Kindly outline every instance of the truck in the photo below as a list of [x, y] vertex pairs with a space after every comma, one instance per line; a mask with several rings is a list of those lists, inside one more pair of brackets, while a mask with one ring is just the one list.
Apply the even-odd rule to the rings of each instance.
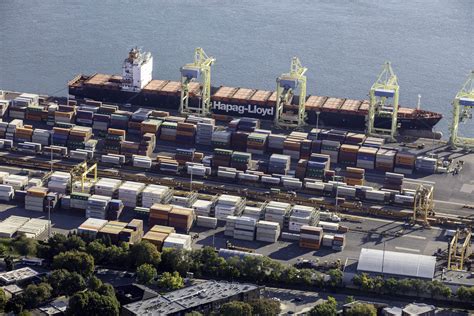
[[321, 212], [319, 213], [320, 217], [320, 220], [324, 221], [339, 222], [341, 221], [341, 218], [337, 215], [331, 212]]

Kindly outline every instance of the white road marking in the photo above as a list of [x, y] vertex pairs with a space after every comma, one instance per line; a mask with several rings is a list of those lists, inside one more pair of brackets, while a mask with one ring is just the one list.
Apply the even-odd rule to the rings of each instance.
[[420, 250], [418, 249], [409, 248], [401, 247], [396, 246], [395, 248], [399, 250], [402, 250], [414, 252], [420, 252]]
[[407, 235], [403, 235], [400, 237], [409, 238], [418, 239], [422, 240], [426, 240], [428, 238], [421, 236], [413, 235], [409, 235], [409, 234]]

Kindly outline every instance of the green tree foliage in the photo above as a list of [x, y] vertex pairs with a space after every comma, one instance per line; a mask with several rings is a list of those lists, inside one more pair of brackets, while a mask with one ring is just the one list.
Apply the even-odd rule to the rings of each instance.
[[70, 272], [64, 269], [59, 270], [54, 270], [48, 278], [48, 283], [52, 285], [53, 289], [53, 293], [55, 296], [64, 295], [70, 296], [77, 292], [86, 289], [86, 283], [83, 277], [79, 273], [75, 272]]
[[24, 296], [22, 295], [17, 295], [8, 300], [6, 305], [5, 308], [5, 312], [11, 312], [15, 314], [16, 315], [22, 312], [25, 304]]
[[456, 294], [459, 300], [466, 302], [474, 302], [474, 287], [468, 287], [462, 286], [457, 289]]
[[345, 313], [345, 315], [350, 316], [377, 316], [377, 310], [374, 305], [370, 304], [360, 303], [356, 303], [351, 306]]
[[3, 312], [7, 303], [7, 301], [8, 301], [5, 293], [3, 289], [1, 287], [0, 290], [0, 312]]
[[38, 245], [38, 241], [34, 239], [30, 238], [28, 238], [23, 234], [21, 234], [15, 238], [13, 242], [13, 246], [16, 251], [20, 254], [26, 256], [35, 256], [37, 252]]
[[130, 257], [131, 261], [130, 262], [131, 266], [135, 268], [140, 266], [145, 263], [153, 265], [154, 267], [158, 267], [161, 261], [161, 256], [156, 247], [152, 244], [146, 241], [142, 241], [138, 243], [131, 246], [130, 251]]
[[120, 305], [115, 296], [103, 295], [97, 292], [93, 291], [88, 291], [84, 292], [79, 292], [73, 295], [70, 299], [68, 309], [66, 310], [66, 314], [72, 316], [80, 316], [84, 315], [93, 316], [115, 316], [119, 315]]
[[54, 257], [53, 262], [53, 269], [64, 269], [71, 272], [77, 272], [85, 277], [89, 277], [93, 273], [94, 269], [94, 258], [89, 254], [83, 252], [75, 251], [68, 251], [59, 254]]
[[[161, 259], [160, 270], [170, 272], [177, 271], [183, 275], [190, 271], [191, 263], [191, 257], [190, 252], [180, 249], [164, 249], [161, 254]], [[204, 263], [202, 262], [200, 263], [202, 264], [201, 268], [204, 269]]]
[[102, 286], [103, 284], [101, 280], [95, 276], [91, 276], [88, 281], [88, 285], [87, 286], [90, 290], [94, 291], [98, 291]]
[[98, 240], [94, 240], [88, 244], [86, 248], [86, 252], [93, 256], [96, 263], [101, 263], [103, 260], [106, 254], [106, 250], [107, 248], [102, 242]]
[[345, 303], [347, 304], [351, 303], [355, 301], [355, 298], [352, 296], [347, 296], [345, 299]]
[[137, 268], [137, 279], [140, 284], [145, 284], [147, 285], [152, 283], [153, 281], [157, 276], [157, 271], [155, 267], [153, 265], [145, 263], [146, 264], [143, 264]]
[[279, 302], [273, 300], [262, 298], [263, 299], [253, 300], [249, 302], [249, 303], [252, 308], [252, 315], [266, 316], [270, 316], [279, 315], [281, 311], [280, 304]]
[[323, 303], [317, 305], [312, 308], [309, 313], [309, 316], [336, 316], [337, 310], [337, 301], [332, 297], [328, 297], [327, 301]]
[[52, 293], [52, 288], [50, 284], [43, 282], [37, 285], [33, 284], [28, 285], [23, 294], [24, 302], [26, 308], [31, 309], [36, 307], [44, 303], [51, 297]]
[[160, 278], [158, 282], [158, 286], [163, 289], [170, 290], [176, 290], [182, 288], [184, 285], [184, 281], [183, 279], [178, 272], [177, 273], [176, 271], [172, 273], [168, 272], [164, 272]]
[[247, 303], [239, 301], [232, 301], [234, 302], [230, 302], [223, 304], [220, 310], [220, 314], [222, 315], [231, 316], [252, 316], [252, 307]]
[[329, 285], [332, 287], [337, 287], [342, 285], [342, 281], [343, 275], [342, 271], [338, 269], [333, 269], [329, 270], [328, 274], [330, 277]]

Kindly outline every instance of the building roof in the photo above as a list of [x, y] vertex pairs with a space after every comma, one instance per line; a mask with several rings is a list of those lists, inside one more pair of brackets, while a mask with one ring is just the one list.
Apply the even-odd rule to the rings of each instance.
[[435, 306], [422, 303], [413, 303], [408, 305], [403, 308], [403, 314], [410, 315], [418, 315], [426, 313], [432, 311], [433, 311], [437, 308]]
[[14, 295], [24, 292], [22, 288], [15, 284], [11, 284], [9, 285], [3, 286], [2, 289], [6, 292], [13, 296]]
[[28, 267], [18, 269], [14, 270], [0, 273], [0, 281], [4, 283], [5, 284], [9, 284], [18, 282], [35, 277], [39, 274], [38, 272]]
[[377, 273], [401, 276], [423, 278], [432, 279], [434, 276], [436, 261], [436, 257], [416, 254], [380, 250], [363, 248], [362, 247], [357, 268], [358, 271]]
[[175, 313], [215, 301], [223, 299], [242, 293], [258, 289], [258, 285], [211, 281], [207, 281], [202, 283], [145, 300], [125, 305], [123, 308], [136, 315], [166, 315]]

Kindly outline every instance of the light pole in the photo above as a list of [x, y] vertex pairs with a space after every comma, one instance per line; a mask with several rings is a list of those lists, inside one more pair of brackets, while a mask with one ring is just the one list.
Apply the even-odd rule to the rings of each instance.
[[317, 119], [316, 124], [316, 128], [319, 129], [319, 115], [322, 113], [320, 111], [316, 111]]
[[51, 208], [52, 200], [55, 198], [52, 196], [47, 196], [46, 199], [47, 199], [48, 207], [48, 238], [51, 238]]
[[[336, 187], [336, 193], [335, 208], [337, 214], [338, 212], [338, 193], [339, 185], [337, 182]], [[340, 176], [336, 175], [340, 172], [341, 168], [335, 168], [335, 172], [337, 173], [333, 176], [333, 181], [335, 181], [339, 182], [339, 181], [335, 179], [340, 179]]]

